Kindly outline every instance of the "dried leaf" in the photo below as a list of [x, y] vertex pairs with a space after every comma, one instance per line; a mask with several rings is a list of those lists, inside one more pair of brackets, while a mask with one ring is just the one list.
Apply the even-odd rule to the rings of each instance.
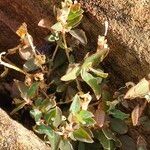
[[144, 98], [145, 96], [145, 95], [149, 94], [150, 90], [150, 85], [149, 81], [144, 78], [140, 81], [140, 82], [131, 88], [129, 90], [124, 97], [124, 99], [133, 99], [139, 97], [140, 98]]
[[77, 29], [73, 30], [69, 30], [71, 31], [69, 32], [72, 36], [78, 40], [84, 45], [88, 44], [87, 43], [87, 38], [84, 31], [82, 30]]
[[28, 48], [20, 48], [19, 50], [19, 54], [22, 59], [27, 60], [31, 59], [33, 57], [33, 53], [31, 47], [26, 47]]
[[67, 81], [76, 79], [80, 72], [81, 68], [78, 64], [74, 64], [74, 65], [70, 67], [65, 75], [61, 77], [62, 82], [63, 81]]
[[82, 108], [82, 110], [87, 110], [88, 108], [88, 106], [92, 99], [92, 96], [88, 93], [84, 94], [82, 94], [79, 96], [83, 99], [80, 103]]
[[22, 39], [26, 36], [27, 32], [27, 27], [26, 23], [23, 23], [16, 32], [17, 35]]
[[99, 109], [97, 109], [95, 113], [95, 120], [97, 123], [97, 124], [100, 128], [103, 127], [103, 126], [105, 122], [105, 112], [103, 110]]
[[141, 113], [139, 105], [137, 105], [133, 110], [131, 116], [132, 121], [133, 125], [133, 126], [137, 126], [139, 122], [139, 119], [141, 115]]
[[42, 18], [38, 24], [38, 26], [49, 29], [51, 29], [52, 23], [50, 20], [51, 19], [45, 18], [43, 20]]

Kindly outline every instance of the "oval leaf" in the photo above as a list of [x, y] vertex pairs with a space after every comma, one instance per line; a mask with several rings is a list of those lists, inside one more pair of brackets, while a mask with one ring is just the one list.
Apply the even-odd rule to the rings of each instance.
[[88, 44], [87, 43], [87, 38], [84, 31], [80, 29], [76, 29], [74, 30], [70, 30], [70, 32], [69, 32], [72, 36], [78, 40], [84, 45]]
[[121, 120], [116, 118], [112, 118], [110, 123], [112, 130], [118, 133], [119, 134], [123, 134], [127, 133], [128, 129], [128, 127], [125, 122]]
[[133, 110], [131, 116], [132, 121], [133, 125], [134, 126], [138, 125], [139, 121], [139, 118], [141, 114], [139, 105], [137, 105]]
[[78, 128], [80, 129], [74, 131], [73, 134], [74, 138], [80, 141], [89, 143], [93, 143], [93, 141], [89, 134], [86, 132], [87, 131], [82, 128]]
[[76, 79], [80, 72], [80, 68], [81, 70], [80, 66], [76, 65], [74, 67], [69, 69], [66, 74], [67, 75], [65, 75], [62, 77], [61, 78], [62, 81], [68, 81]]

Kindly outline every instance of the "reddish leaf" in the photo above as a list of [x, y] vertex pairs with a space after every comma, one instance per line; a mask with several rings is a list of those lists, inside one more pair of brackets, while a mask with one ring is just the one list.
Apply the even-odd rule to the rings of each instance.
[[52, 24], [53, 24], [48, 18], [44, 18], [43, 20], [42, 18], [38, 24], [38, 26], [49, 29], [51, 29]]
[[95, 121], [96, 121], [98, 126], [100, 127], [104, 127], [103, 126], [105, 122], [105, 112], [103, 110], [97, 109], [95, 113]]
[[141, 114], [141, 113], [139, 105], [137, 105], [133, 110], [131, 115], [133, 126], [137, 126], [139, 122], [139, 118]]

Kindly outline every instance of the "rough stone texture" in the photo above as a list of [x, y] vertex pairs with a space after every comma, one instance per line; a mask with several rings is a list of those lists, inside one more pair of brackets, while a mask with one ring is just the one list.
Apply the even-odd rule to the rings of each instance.
[[50, 147], [48, 146], [41, 140], [32, 132], [28, 130], [18, 123], [10, 118], [1, 108], [0, 111], [0, 150], [50, 150]]
[[149, 18], [150, 10], [150, 1], [148, 0], [99, 0], [101, 1], [95, 0], [80, 0], [87, 13], [87, 18], [85, 19], [89, 21], [89, 23], [85, 25], [83, 23], [83, 28], [85, 28], [87, 32], [93, 31], [94, 35], [98, 35], [99, 33], [104, 32], [102, 29], [102, 25], [106, 19], [109, 23], [109, 31], [107, 36], [111, 49], [109, 57], [106, 64], [106, 68], [111, 68], [114, 73], [119, 76], [126, 81], [130, 80], [139, 79], [146, 75], [146, 74], [150, 72], [150, 49], [149, 45], [150, 41], [150, 16]]

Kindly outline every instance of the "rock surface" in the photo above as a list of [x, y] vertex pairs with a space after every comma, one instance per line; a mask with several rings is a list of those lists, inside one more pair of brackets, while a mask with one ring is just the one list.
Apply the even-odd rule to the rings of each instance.
[[41, 140], [31, 131], [30, 131], [25, 128], [20, 124], [13, 120], [8, 116], [6, 112], [4, 112], [1, 108], [0, 111], [0, 150], [50, 150], [50, 147], [48, 146]]

